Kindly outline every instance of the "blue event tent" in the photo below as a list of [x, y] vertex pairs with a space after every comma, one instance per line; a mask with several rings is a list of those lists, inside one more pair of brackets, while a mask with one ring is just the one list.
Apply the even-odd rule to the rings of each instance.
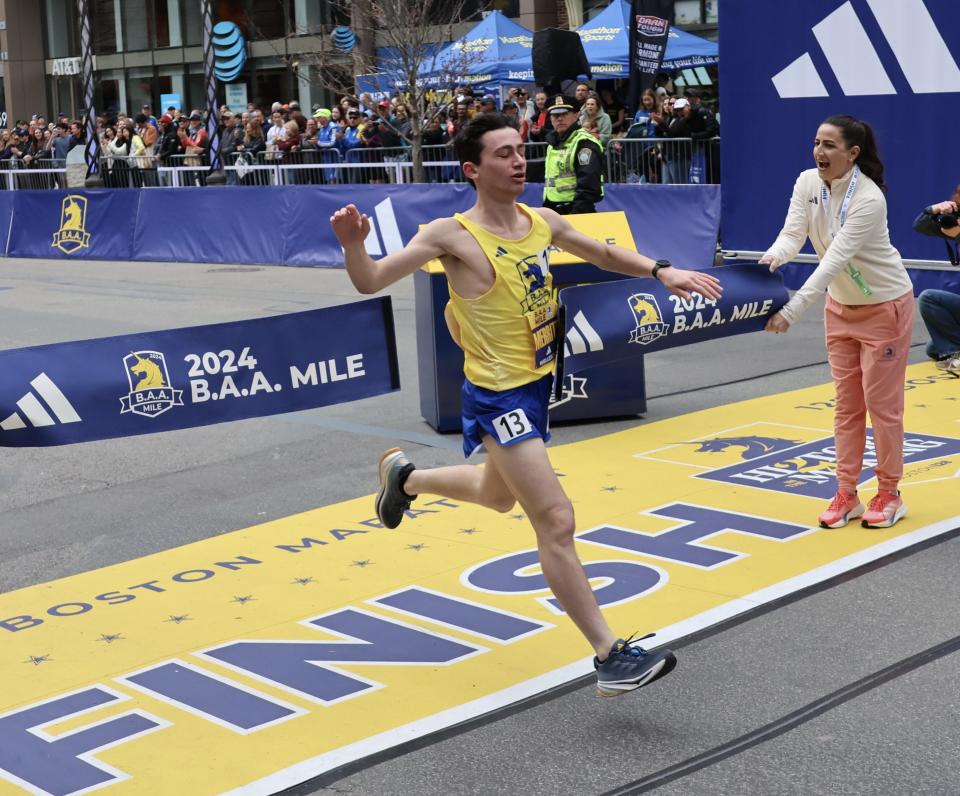
[[[629, 76], [629, 24], [631, 9], [630, 3], [625, 0], [614, 0], [605, 10], [578, 29], [594, 78], [620, 78]], [[718, 63], [719, 57], [718, 44], [671, 26], [663, 62], [663, 71], [669, 71]]]
[[493, 90], [506, 83], [523, 81], [510, 77], [510, 63], [524, 62], [530, 67], [533, 35], [530, 31], [507, 17], [499, 11], [493, 11], [466, 34], [450, 44], [437, 55], [435, 62], [426, 64], [421, 74], [428, 83], [433, 82], [444, 86], [452, 84], [468, 84], [482, 90]]

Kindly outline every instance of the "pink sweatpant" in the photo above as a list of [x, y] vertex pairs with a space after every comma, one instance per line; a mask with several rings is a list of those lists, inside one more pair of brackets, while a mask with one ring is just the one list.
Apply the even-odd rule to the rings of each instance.
[[862, 470], [866, 438], [866, 412], [870, 414], [878, 464], [876, 470], [879, 489], [896, 492], [903, 470], [903, 437], [904, 383], [915, 312], [915, 301], [911, 291], [896, 299], [872, 305], [842, 305], [827, 295], [825, 310], [825, 328], [828, 357], [836, 390], [835, 433], [838, 489], [854, 492]]

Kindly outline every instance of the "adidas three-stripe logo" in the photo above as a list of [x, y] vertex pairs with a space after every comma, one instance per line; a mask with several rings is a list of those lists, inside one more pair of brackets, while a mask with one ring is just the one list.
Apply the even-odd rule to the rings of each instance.
[[45, 373], [41, 373], [29, 383], [45, 403], [46, 408], [33, 392], [27, 392], [16, 404], [20, 412], [15, 411], [0, 423], [0, 430], [5, 432], [26, 428], [30, 425], [37, 427], [52, 426], [59, 422], [63, 424], [80, 422], [81, 418], [63, 393]]
[[371, 256], [380, 256], [386, 254], [391, 254], [403, 248], [403, 242], [399, 230], [391, 200], [389, 196], [374, 207], [374, 215], [370, 218], [371, 232], [365, 240], [365, 250]]
[[582, 311], [578, 311], [574, 317], [571, 326], [565, 333], [564, 346], [564, 352], [566, 356], [604, 350], [604, 346], [601, 338], [589, 322]]
[[[960, 92], [960, 68], [952, 56], [923, 0], [865, 0], [876, 20], [913, 92], [920, 94]], [[811, 29], [845, 96], [891, 95], [897, 92], [851, 2], [847, 1]], [[771, 79], [782, 99], [795, 98], [828, 97], [829, 93], [810, 55], [807, 51]]]

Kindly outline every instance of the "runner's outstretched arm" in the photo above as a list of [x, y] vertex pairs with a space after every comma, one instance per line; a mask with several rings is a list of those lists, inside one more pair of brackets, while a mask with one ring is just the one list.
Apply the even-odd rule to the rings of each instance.
[[355, 205], [351, 204], [335, 212], [330, 218], [330, 223], [344, 251], [346, 269], [353, 284], [361, 294], [372, 294], [413, 273], [429, 261], [442, 255], [445, 251], [437, 242], [437, 221], [432, 222], [419, 231], [405, 248], [375, 261], [366, 252], [364, 242], [371, 229], [368, 216], [359, 212]]
[[[576, 230], [565, 218], [548, 208], [536, 208], [550, 226], [554, 245], [604, 269], [636, 277], [651, 277], [655, 263], [651, 258], [619, 246], [598, 241]], [[684, 298], [690, 298], [690, 291], [694, 291], [709, 299], [718, 299], [723, 291], [717, 277], [704, 272], [672, 267], [659, 270], [657, 279], [671, 292]]]

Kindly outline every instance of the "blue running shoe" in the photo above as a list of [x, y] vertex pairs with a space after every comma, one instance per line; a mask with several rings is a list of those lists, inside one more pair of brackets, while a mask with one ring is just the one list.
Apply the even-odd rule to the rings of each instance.
[[[676, 666], [676, 658], [672, 651], [665, 648], [653, 652], [649, 652], [633, 642], [633, 636], [625, 640], [620, 639], [615, 642], [608, 657], [602, 662], [594, 657], [594, 664], [597, 671], [597, 694], [604, 697], [615, 697], [647, 685], [669, 673]], [[640, 640], [652, 637], [653, 633], [643, 636]]]
[[379, 466], [379, 489], [375, 502], [375, 509], [379, 520], [388, 529], [395, 529], [400, 523], [415, 496], [408, 495], [402, 488], [408, 474], [416, 468], [399, 448], [394, 448], [387, 451], [382, 455]]

